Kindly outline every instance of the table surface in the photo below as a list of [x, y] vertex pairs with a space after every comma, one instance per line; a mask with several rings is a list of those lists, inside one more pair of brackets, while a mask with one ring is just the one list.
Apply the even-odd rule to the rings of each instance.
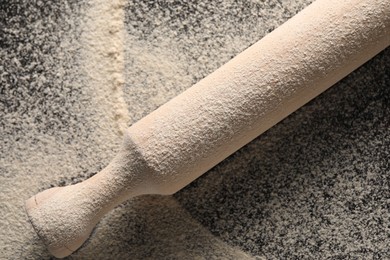
[[[111, 159], [119, 147], [123, 128], [135, 122], [201, 79], [271, 31], [309, 4], [309, 0], [279, 1], [123, 1], [60, 1], [0, 3], [0, 259], [51, 259], [29, 224], [23, 206], [25, 200], [39, 191], [55, 186], [62, 186], [79, 182], [100, 171]], [[68, 259], [376, 259], [390, 259], [390, 163], [390, 52], [388, 48], [334, 86], [225, 160], [188, 186], [173, 196], [145, 196], [132, 199], [112, 211], [101, 221], [86, 244]], [[106, 37], [111, 34], [110, 43], [104, 42]]]

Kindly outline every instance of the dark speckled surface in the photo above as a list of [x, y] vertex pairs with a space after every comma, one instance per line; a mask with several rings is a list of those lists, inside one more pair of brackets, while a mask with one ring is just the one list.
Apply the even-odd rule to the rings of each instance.
[[[102, 220], [86, 245], [68, 259], [246, 259], [250, 258], [283, 259], [390, 259], [390, 52], [388, 48], [333, 87], [234, 154], [187, 187], [171, 197], [147, 196], [131, 200], [117, 208]], [[51, 259], [29, 226], [23, 208], [23, 201], [40, 190], [53, 186], [61, 186], [81, 181], [96, 173], [107, 164], [115, 152], [120, 136], [105, 135], [103, 129], [113, 127], [99, 124], [107, 110], [91, 106], [93, 92], [85, 87], [85, 72], [80, 68], [82, 44], [83, 19], [94, 1], [0, 1], [0, 259]], [[129, 111], [129, 122], [133, 123], [213, 71], [309, 4], [310, 0], [276, 1], [226, 1], [128, 1], [124, 7], [125, 42], [124, 99]]]

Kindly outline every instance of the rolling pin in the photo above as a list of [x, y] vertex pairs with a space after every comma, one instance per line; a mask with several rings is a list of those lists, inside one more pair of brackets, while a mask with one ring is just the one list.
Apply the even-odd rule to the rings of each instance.
[[89, 236], [94, 227], [104, 215], [120, 203], [132, 197], [144, 194], [173, 194], [188, 184], [240, 148], [324, 91], [385, 48], [390, 45], [390, 0], [317, 0], [291, 19], [183, 93], [166, 103], [130, 127], [125, 134], [122, 148], [109, 165], [100, 172], [87, 180], [71, 186], [53, 188], [39, 193], [26, 201], [26, 210], [33, 227], [53, 255], [57, 257], [65, 257], [80, 247]]

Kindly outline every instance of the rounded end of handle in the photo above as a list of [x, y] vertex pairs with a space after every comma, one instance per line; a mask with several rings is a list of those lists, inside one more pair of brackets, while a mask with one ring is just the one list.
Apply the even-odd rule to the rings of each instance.
[[62, 258], [68, 256], [78, 249], [88, 238], [94, 226], [94, 221], [87, 221], [85, 214], [80, 214], [76, 204], [74, 208], [69, 206], [69, 200], [67, 196], [70, 193], [73, 186], [69, 186], [67, 187], [55, 187], [41, 192], [30, 198], [25, 202], [25, 206], [28, 217], [34, 229], [38, 236], [46, 246], [51, 254], [58, 258]]

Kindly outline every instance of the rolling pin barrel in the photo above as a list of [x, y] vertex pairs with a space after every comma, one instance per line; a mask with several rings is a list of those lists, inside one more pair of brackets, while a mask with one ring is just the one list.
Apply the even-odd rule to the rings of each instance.
[[390, 44], [390, 34], [389, 30], [390, 10], [388, 1], [322, 1], [314, 3], [274, 31], [189, 89], [133, 125], [127, 133], [139, 149], [145, 159], [156, 174], [156, 187], [158, 193], [169, 194], [176, 192], [222, 160], [347, 75]]
[[317, 0], [307, 8], [192, 87], [131, 126], [125, 134], [124, 144], [120, 152], [106, 168], [86, 181], [70, 186], [50, 189], [37, 194], [26, 202], [27, 213], [37, 233], [47, 245], [50, 252], [57, 257], [67, 256], [81, 246], [102, 216], [118, 204], [131, 197], [143, 194], [171, 194], [179, 190], [247, 143], [271, 127], [341, 79], [385, 48], [390, 45], [390, 2], [386, 0]]

